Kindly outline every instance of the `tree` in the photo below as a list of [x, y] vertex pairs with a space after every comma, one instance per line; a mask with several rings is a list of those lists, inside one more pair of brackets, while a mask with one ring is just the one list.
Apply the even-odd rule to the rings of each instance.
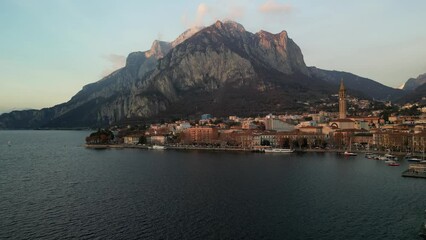
[[111, 142], [114, 138], [114, 134], [108, 129], [98, 129], [98, 131], [96, 132], [91, 133], [87, 138], [86, 136], [86, 143], [89, 144], [107, 144]]
[[142, 136], [139, 138], [139, 142], [137, 143], [142, 144], [146, 144], [147, 142], [147, 138], [144, 136]]
[[380, 114], [379, 116], [385, 120], [385, 122], [388, 122], [389, 120], [389, 116], [398, 112], [398, 107], [394, 105], [390, 106], [386, 106]]
[[282, 146], [284, 148], [290, 148], [290, 142], [289, 138], [284, 138], [282, 141], [281, 147]]
[[261, 146], [270, 146], [270, 141], [266, 139], [262, 139], [261, 142]]
[[421, 114], [421, 111], [418, 110], [418, 106], [416, 105], [414, 105], [409, 108], [402, 109], [399, 111], [399, 115], [408, 116], [417, 116]]
[[292, 140], [291, 143], [291, 147], [292, 149], [300, 147], [299, 146], [299, 142], [296, 140]]

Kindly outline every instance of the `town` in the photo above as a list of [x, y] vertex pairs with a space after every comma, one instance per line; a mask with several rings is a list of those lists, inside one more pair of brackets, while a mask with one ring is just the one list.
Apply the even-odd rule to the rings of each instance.
[[[94, 147], [107, 144], [132, 147], [163, 146], [170, 148], [189, 148], [254, 151], [270, 148], [277, 148], [292, 149], [302, 151], [377, 151], [397, 153], [409, 153], [420, 155], [425, 152], [426, 128], [426, 106], [407, 104], [398, 108], [390, 103], [383, 103], [384, 109], [380, 110], [372, 110], [368, 107], [373, 105], [371, 101], [348, 97], [342, 80], [340, 87], [338, 97], [339, 112], [320, 111], [316, 113], [311, 113], [296, 115], [277, 115], [269, 114], [265, 116], [242, 118], [235, 116], [230, 116], [226, 118], [218, 118], [205, 113], [197, 120], [178, 120], [173, 122], [136, 126], [129, 125], [123, 128], [114, 127], [110, 128], [114, 133], [102, 129], [86, 138], [87, 145]], [[347, 104], [352, 112], [354, 116], [347, 116]], [[366, 116], [358, 115], [360, 114], [369, 114]], [[388, 111], [390, 108], [397, 111]]]

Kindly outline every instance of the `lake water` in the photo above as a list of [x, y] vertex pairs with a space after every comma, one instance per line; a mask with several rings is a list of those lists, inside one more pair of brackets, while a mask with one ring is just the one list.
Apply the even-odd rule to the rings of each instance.
[[0, 131], [0, 239], [65, 239], [69, 238], [90, 239], [416, 239], [423, 219], [426, 206], [426, 179], [402, 178], [400, 174], [409, 166], [405, 162], [399, 167], [389, 167], [384, 162], [366, 159], [362, 156], [347, 158], [332, 153], [277, 154], [177, 151], [161, 151], [130, 149], [95, 150], [83, 148], [86, 131]]

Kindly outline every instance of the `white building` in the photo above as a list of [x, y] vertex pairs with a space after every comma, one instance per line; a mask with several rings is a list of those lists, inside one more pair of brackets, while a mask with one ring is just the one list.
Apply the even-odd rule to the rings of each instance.
[[285, 131], [291, 131], [295, 129], [295, 126], [287, 123], [279, 119], [267, 118], [264, 120], [265, 124], [265, 128], [266, 130]]

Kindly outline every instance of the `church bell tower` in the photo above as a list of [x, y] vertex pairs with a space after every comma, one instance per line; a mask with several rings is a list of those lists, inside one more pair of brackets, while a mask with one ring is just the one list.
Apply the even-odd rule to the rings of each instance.
[[343, 83], [343, 79], [342, 79], [340, 84], [339, 93], [339, 119], [345, 119], [346, 117], [346, 91]]

